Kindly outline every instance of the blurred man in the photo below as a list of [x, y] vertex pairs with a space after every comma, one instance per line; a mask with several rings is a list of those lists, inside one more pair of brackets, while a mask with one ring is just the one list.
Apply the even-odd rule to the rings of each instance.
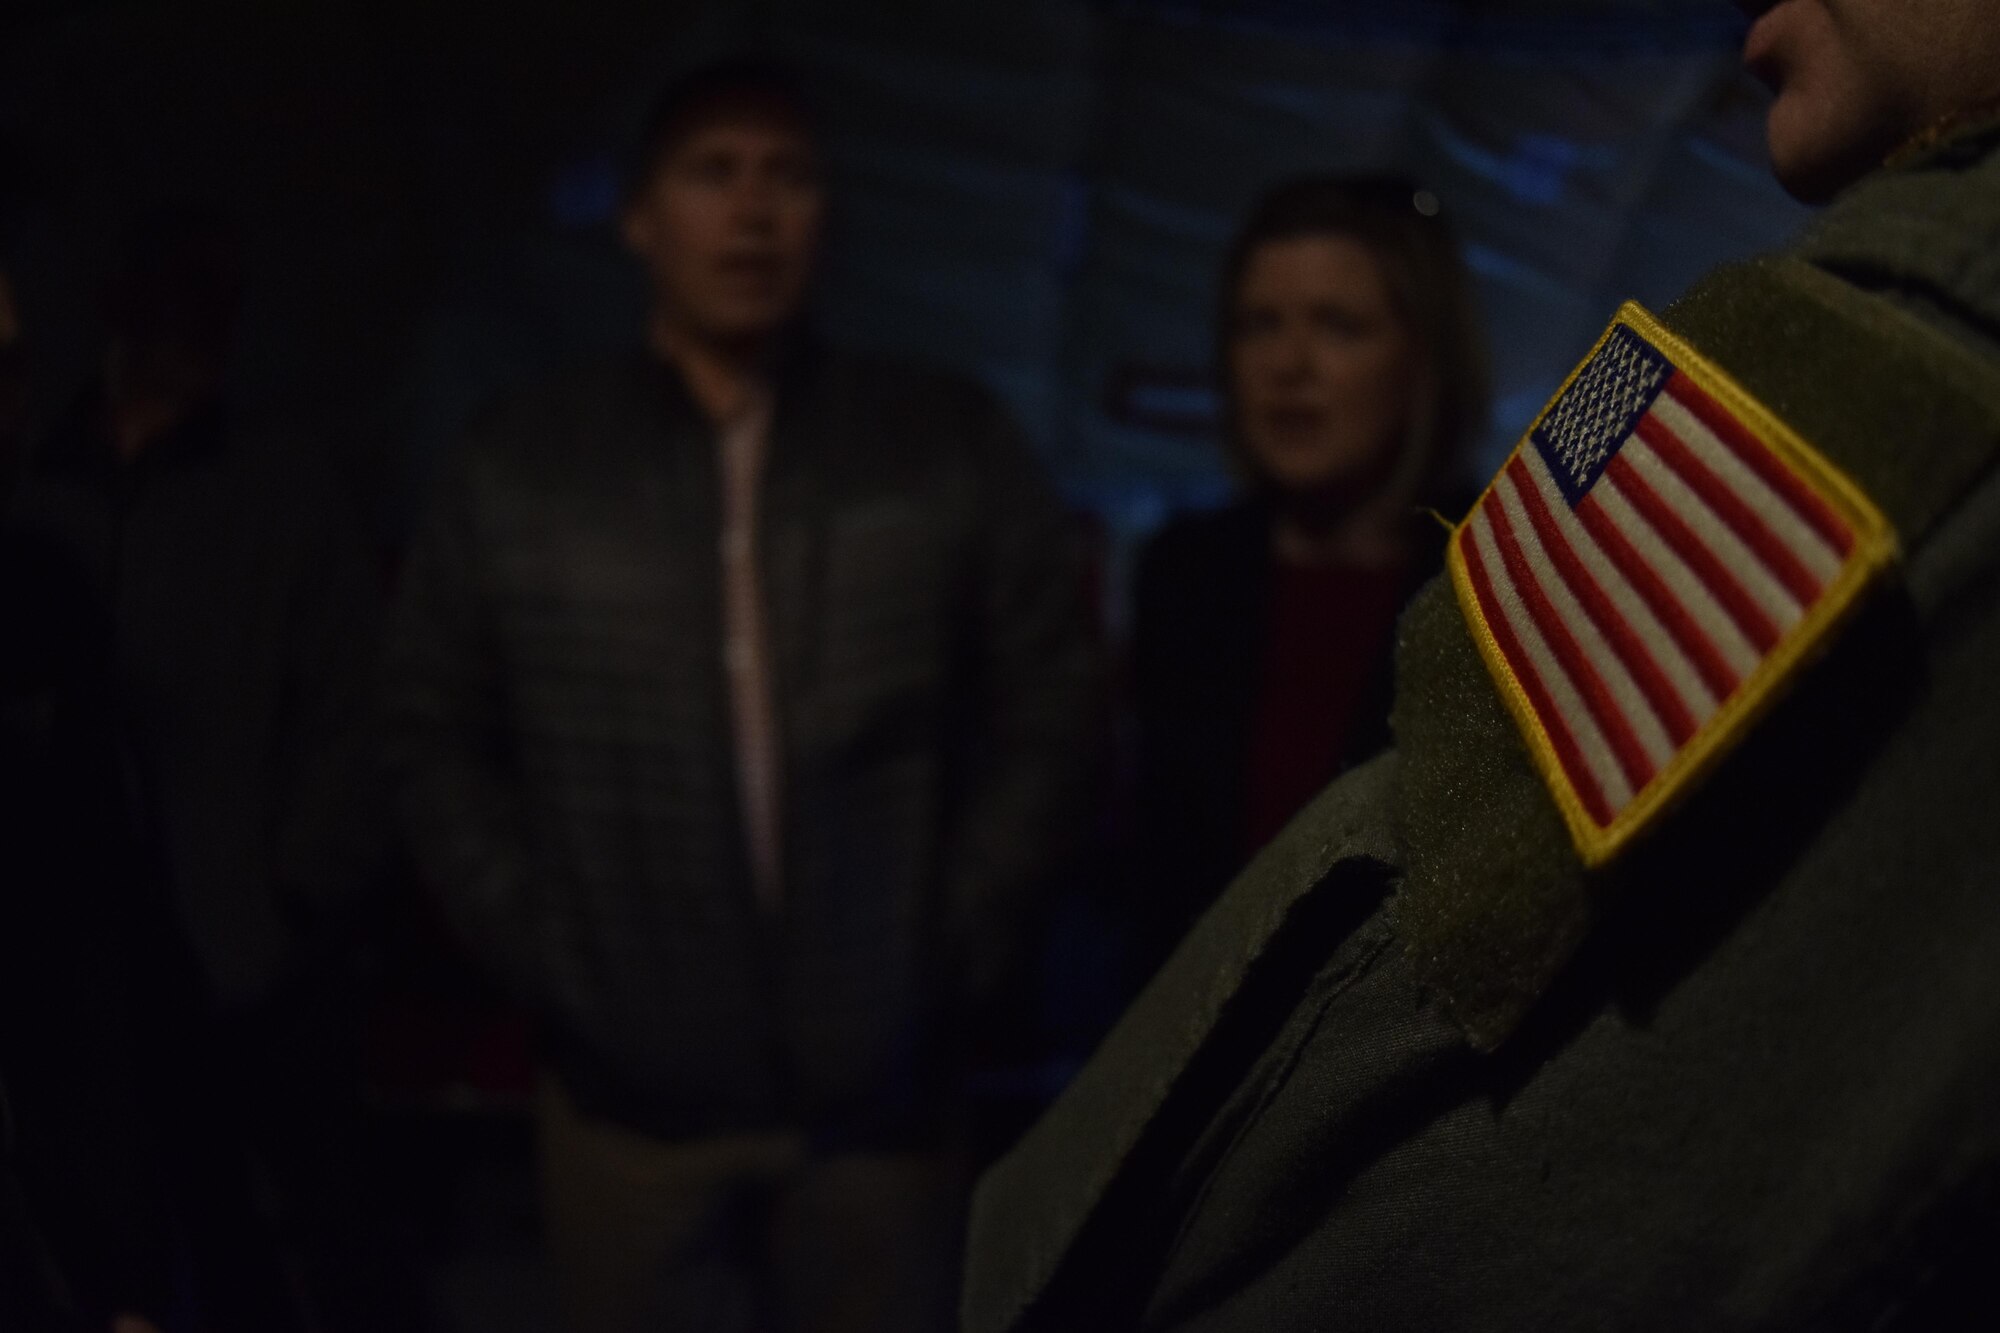
[[[278, 1245], [296, 1249], [317, 1314], [330, 1329], [400, 1327], [414, 1310], [362, 1195], [352, 931], [388, 848], [387, 810], [374, 814], [366, 722], [381, 581], [370, 547], [313, 462], [231, 417], [224, 390], [238, 303], [233, 230], [205, 213], [168, 211], [142, 217], [104, 298], [105, 350], [100, 375], [36, 455], [19, 507], [23, 525], [65, 550], [108, 613], [108, 691], [126, 736], [181, 939], [156, 938], [156, 953], [191, 948], [208, 1016], [203, 1056], [178, 1071], [212, 1156], [184, 1179], [209, 1318], [219, 1328], [280, 1329], [297, 1324], [292, 1284], [280, 1268]], [[280, 1227], [255, 1222], [243, 1188], [229, 1184], [248, 1146], [273, 1186]]]
[[391, 714], [403, 805], [424, 866], [464, 939], [544, 1020], [552, 1071], [541, 1106], [548, 1226], [575, 1329], [922, 1329], [947, 1316], [959, 1212], [948, 1147], [954, 1046], [963, 1021], [990, 1001], [1083, 804], [1092, 671], [1083, 592], [1065, 517], [1000, 410], [966, 385], [824, 349], [801, 326], [826, 206], [818, 146], [790, 77], [755, 63], [700, 72], [667, 94], [650, 123], [622, 216], [623, 240], [645, 267], [654, 297], [644, 350], [622, 363], [534, 390], [496, 411], [446, 467], [407, 572], [391, 649]]
[[1769, 140], [1780, 179], [1832, 207], [1787, 254], [1718, 271], [1658, 318], [1628, 305], [1453, 536], [1450, 575], [1421, 593], [1401, 625], [1395, 752], [1333, 784], [1205, 917], [1054, 1110], [984, 1182], [975, 1210], [964, 1323], [968, 1329], [1942, 1328], [1981, 1305], [2000, 1222], [2000, 895], [2000, 703], [2000, 271], [2000, 10], [1983, 0], [1789, 0], [1754, 7], [1747, 62], [1776, 89]]

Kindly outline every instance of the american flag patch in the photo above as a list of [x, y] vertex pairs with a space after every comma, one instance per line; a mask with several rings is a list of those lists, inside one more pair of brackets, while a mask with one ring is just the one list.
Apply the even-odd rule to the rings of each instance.
[[1603, 865], [1693, 783], [1755, 720], [1776, 690], [1831, 632], [1894, 552], [1893, 531], [1865, 495], [1768, 410], [1639, 307], [1630, 303], [1532, 427], [1453, 538], [1448, 565], [1467, 621], [1588, 866]]

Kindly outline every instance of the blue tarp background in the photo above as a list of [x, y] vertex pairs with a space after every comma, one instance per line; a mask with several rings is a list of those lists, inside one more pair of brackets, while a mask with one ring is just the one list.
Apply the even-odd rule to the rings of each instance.
[[[813, 73], [826, 115], [839, 218], [819, 316], [837, 338], [963, 369], [1003, 393], [1074, 499], [1104, 517], [1120, 550], [1172, 508], [1220, 499], [1229, 481], [1206, 427], [1212, 275], [1235, 221], [1261, 189], [1294, 173], [1397, 168], [1421, 177], [1460, 225], [1492, 332], [1497, 400], [1486, 455], [1497, 457], [1627, 295], [1659, 305], [1709, 265], [1777, 244], [1803, 220], [1763, 170], [1762, 96], [1737, 69], [1738, 17], [1723, 0], [1169, 4], [1015, 0], [1002, 4], [771, 0], [752, 4], [390, 0], [43, 5], [0, 47], [0, 126], [45, 164], [38, 292], [44, 345], [76, 352], [89, 342], [77, 315], [122, 207], [191, 195], [236, 209], [252, 235], [253, 302], [239, 378], [249, 408], [309, 423], [365, 464], [388, 512], [398, 512], [430, 458], [483, 399], [557, 363], [630, 346], [642, 305], [636, 278], [612, 239], [616, 157], [656, 88], [680, 70], [753, 41], [774, 47]], [[1178, 424], [1135, 420], [1135, 402]]]
[[[822, 299], [823, 323], [847, 341], [960, 366], [1003, 392], [1075, 497], [1125, 535], [1147, 528], [1172, 507], [1218, 500], [1229, 484], [1209, 429], [1142, 425], [1111, 401], [1135, 377], [1161, 409], [1198, 418], [1206, 411], [1214, 271], [1235, 222], [1264, 187], [1296, 173], [1394, 168], [1412, 173], [1438, 193], [1460, 228], [1492, 331], [1496, 396], [1486, 455], [1497, 458], [1627, 296], [1660, 305], [1710, 265], [1780, 243], [1803, 219], [1763, 169], [1762, 94], [1737, 70], [1737, 22], [1725, 5], [1472, 15], [1453, 5], [1341, 6], [1265, 6], [1262, 16], [1172, 6], [1023, 3], [887, 18], [880, 3], [767, 4], [755, 23], [775, 46], [815, 71], [829, 118], [842, 221]], [[582, 232], [592, 228], [587, 169], [573, 167], [563, 205]]]

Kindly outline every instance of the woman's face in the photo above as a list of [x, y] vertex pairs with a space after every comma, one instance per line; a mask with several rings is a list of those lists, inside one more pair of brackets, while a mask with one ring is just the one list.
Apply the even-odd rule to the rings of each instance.
[[1420, 359], [1415, 341], [1395, 307], [1389, 284], [1372, 252], [1360, 243], [1339, 235], [1279, 239], [1259, 246], [1248, 256], [1229, 314], [1227, 361], [1240, 440], [1257, 470], [1285, 493], [1352, 501], [1381, 486], [1407, 439], [1419, 381]]

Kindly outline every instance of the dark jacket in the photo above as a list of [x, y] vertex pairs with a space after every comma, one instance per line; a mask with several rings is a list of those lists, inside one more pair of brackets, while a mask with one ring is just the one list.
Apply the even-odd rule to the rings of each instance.
[[784, 770], [784, 902], [775, 920], [760, 911], [749, 884], [722, 665], [716, 440], [677, 376], [647, 357], [572, 376], [506, 403], [446, 466], [405, 575], [387, 671], [393, 765], [420, 860], [465, 942], [546, 1020], [556, 1065], [586, 1108], [664, 1136], [799, 1120], [832, 1135], [907, 1133], [934, 1087], [938, 1038], [952, 1011], [981, 1002], [1021, 942], [1023, 921], [1079, 821], [1092, 776], [1086, 750], [1093, 686], [1092, 651], [1072, 528], [1029, 456], [991, 400], [956, 383], [801, 347], [780, 374], [759, 528]]
[[[1273, 566], [1271, 506], [1253, 498], [1210, 513], [1188, 514], [1172, 520], [1143, 549], [1134, 586], [1132, 668], [1136, 753], [1135, 907], [1149, 959], [1157, 962], [1243, 864], [1250, 752], [1262, 661], [1266, 651]], [[1354, 646], [1371, 664], [1340, 754], [1327, 755], [1328, 778], [1388, 747], [1394, 636], [1386, 632], [1379, 641]], [[1409, 527], [1422, 556], [1410, 565], [1405, 595], [1413, 595], [1441, 566], [1444, 530], [1426, 515], [1417, 514]]]
[[173, 1248], [162, 1102], [176, 1099], [164, 1086], [177, 1076], [197, 993], [156, 874], [143, 845], [130, 774], [105, 693], [109, 641], [101, 610], [83, 573], [49, 543], [0, 526], [0, 837], [6, 864], [0, 879], [0, 1328], [100, 1327], [116, 1311], [139, 1311], [161, 1320], [170, 1304]]
[[97, 428], [95, 399], [87, 400], [41, 452], [18, 504], [22, 525], [58, 543], [84, 569], [110, 614], [112, 687], [138, 758], [150, 817], [165, 857], [178, 914], [215, 999], [228, 1009], [258, 1004], [299, 975], [327, 922], [345, 917], [381, 872], [387, 821], [374, 807], [366, 716], [382, 578], [373, 553], [327, 479], [271, 442], [240, 442], [219, 407], [198, 411], [122, 466]]
[[1721, 271], [1663, 317], [1856, 481], [1894, 523], [1905, 558], [1826, 654], [1705, 782], [1611, 868], [1588, 875], [1443, 582], [1421, 594], [1401, 628], [1394, 752], [1338, 781], [1229, 889], [1038, 1128], [982, 1184], [972, 1224], [967, 1329], [1702, 1329], [1954, 1327], [1954, 1299], [1983, 1292], [2000, 1223], [2000, 894], [2000, 713], [1992, 686], [2000, 667], [2000, 300], [2000, 131], [1988, 126], [1860, 186], [1789, 257]]

